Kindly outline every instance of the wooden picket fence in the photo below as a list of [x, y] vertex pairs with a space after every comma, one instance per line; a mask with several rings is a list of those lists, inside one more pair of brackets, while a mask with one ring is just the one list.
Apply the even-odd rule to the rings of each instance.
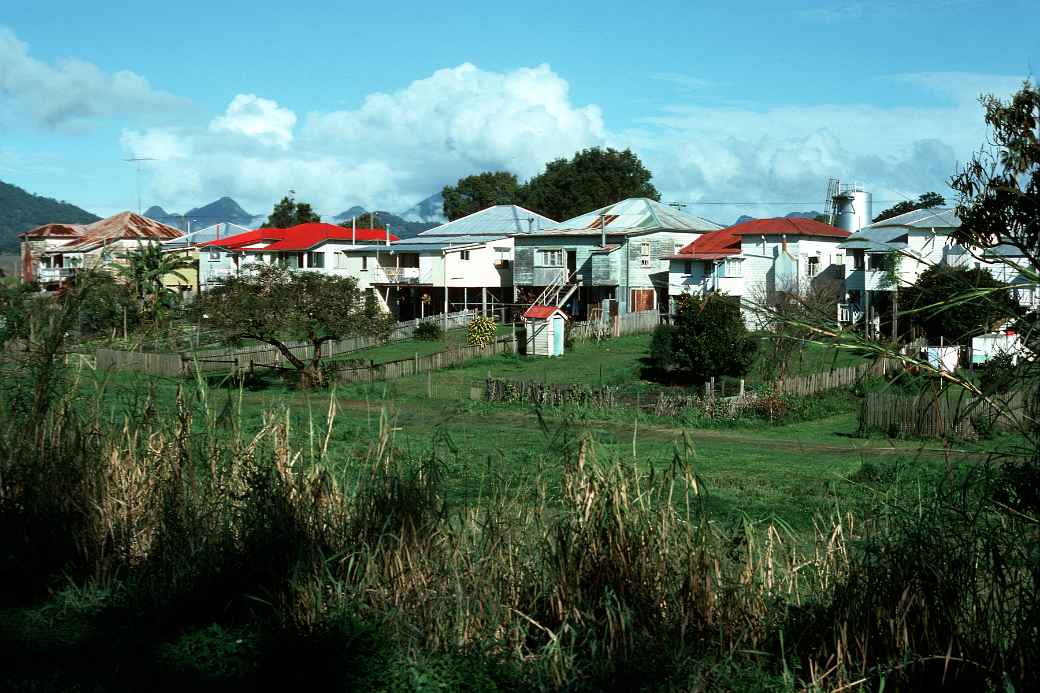
[[517, 353], [517, 342], [513, 335], [498, 339], [487, 346], [461, 346], [424, 356], [416, 355], [410, 358], [363, 366], [350, 366], [336, 370], [337, 381], [342, 384], [348, 384], [386, 380], [391, 380], [434, 371], [463, 363], [472, 359], [489, 357], [504, 353]]
[[877, 431], [893, 437], [948, 438], [977, 439], [980, 433], [990, 430], [1014, 428], [1025, 416], [1035, 416], [1036, 412], [1030, 411], [1036, 393], [1017, 392], [993, 397], [988, 400], [971, 396], [950, 396], [934, 393], [923, 393], [919, 395], [903, 395], [883, 392], [867, 394], [861, 408], [860, 419], [860, 432]]

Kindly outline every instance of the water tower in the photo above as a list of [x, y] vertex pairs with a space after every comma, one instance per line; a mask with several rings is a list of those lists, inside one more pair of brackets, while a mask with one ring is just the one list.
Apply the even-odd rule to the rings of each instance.
[[844, 230], [854, 233], [864, 226], [869, 225], [872, 219], [872, 198], [871, 193], [865, 191], [862, 185], [856, 183], [852, 184], [843, 184], [835, 179], [830, 179], [828, 187], [828, 209], [833, 225]]

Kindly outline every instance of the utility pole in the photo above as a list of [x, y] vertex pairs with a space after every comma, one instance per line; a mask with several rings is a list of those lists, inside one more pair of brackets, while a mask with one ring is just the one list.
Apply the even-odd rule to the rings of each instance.
[[136, 157], [132, 158], [123, 159], [127, 162], [134, 162], [136, 166], [136, 187], [137, 191], [138, 213], [142, 213], [141, 194], [141, 184], [140, 182], [142, 169], [141, 166], [141, 162], [146, 161], [153, 161], [157, 159], [146, 157]]

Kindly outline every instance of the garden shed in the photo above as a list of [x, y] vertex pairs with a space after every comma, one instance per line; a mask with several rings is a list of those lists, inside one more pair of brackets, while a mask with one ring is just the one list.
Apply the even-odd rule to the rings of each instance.
[[559, 307], [539, 305], [533, 305], [524, 312], [523, 320], [526, 331], [526, 351], [527, 355], [550, 356], [561, 356], [564, 352], [564, 344], [566, 328], [567, 314]]

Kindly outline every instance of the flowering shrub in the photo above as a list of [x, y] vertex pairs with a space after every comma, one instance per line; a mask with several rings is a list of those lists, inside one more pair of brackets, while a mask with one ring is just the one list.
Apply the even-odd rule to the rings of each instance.
[[477, 316], [468, 324], [467, 335], [467, 343], [472, 346], [488, 346], [494, 341], [496, 334], [496, 327], [493, 319], [486, 316]]

